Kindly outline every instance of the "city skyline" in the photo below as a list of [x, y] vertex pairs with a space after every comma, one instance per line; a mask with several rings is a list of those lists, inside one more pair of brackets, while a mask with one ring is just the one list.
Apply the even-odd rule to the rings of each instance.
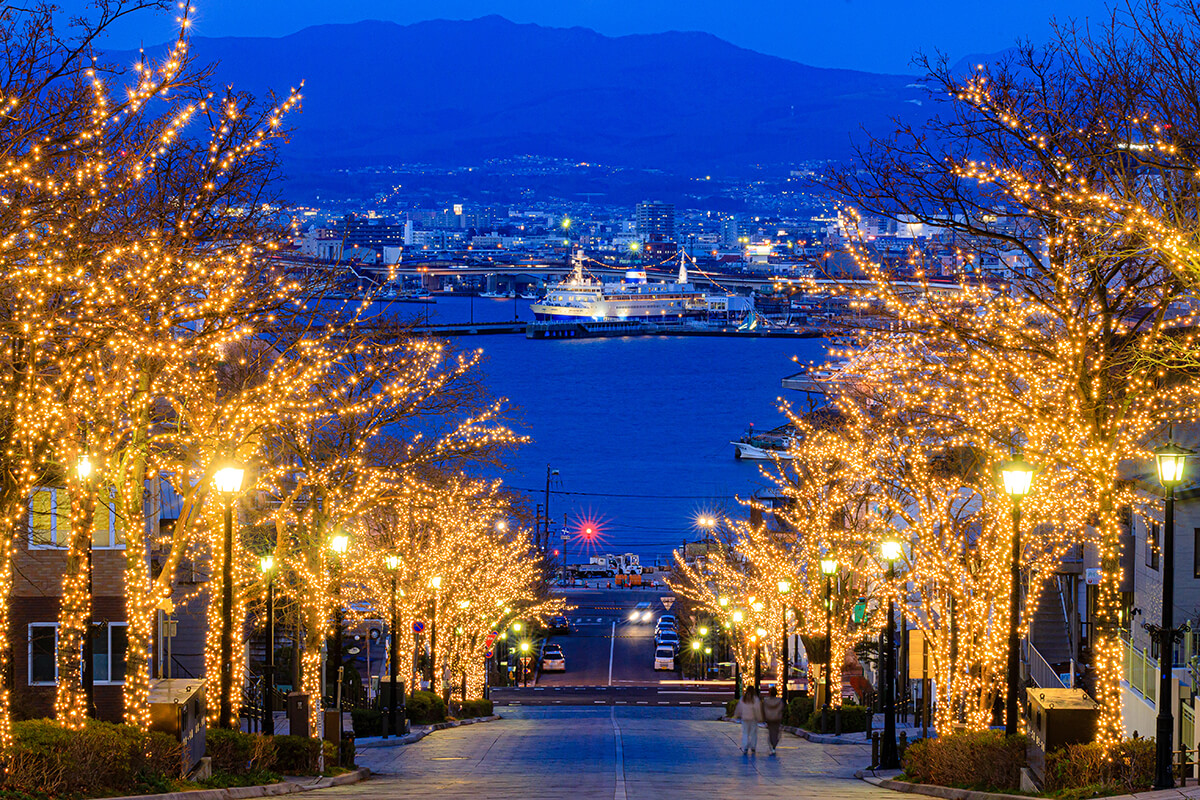
[[[730, 8], [711, 0], [686, 5], [662, 2], [647, 4], [586, 2], [566, 4], [534, 0], [455, 0], [437, 3], [424, 0], [398, 5], [354, 1], [338, 4], [317, 3], [307, 0], [285, 3], [273, 0], [250, 4], [213, 0], [196, 4], [193, 15], [195, 35], [212, 37], [245, 36], [278, 38], [315, 25], [381, 20], [405, 24], [437, 19], [468, 20], [495, 14], [519, 23], [533, 23], [548, 27], [586, 27], [609, 37], [689, 30], [708, 33], [744, 48], [814, 66], [897, 74], [915, 73], [911, 60], [919, 52], [944, 52], [952, 61], [974, 55], [994, 53], [1013, 46], [1018, 40], [1043, 41], [1050, 35], [1052, 21], [1097, 22], [1108, 16], [1106, 6], [1087, 0], [1059, 0], [1052, 4], [1021, 0], [1002, 5], [955, 6], [953, 14], [939, 14], [940, 1], [923, 14], [909, 13], [881, 0], [865, 0], [800, 7], [775, 0], [760, 0]], [[104, 41], [111, 47], [121, 49], [161, 43], [171, 37], [173, 14], [138, 13], [118, 23]], [[61, 5], [66, 14], [83, 12], [84, 0], [68, 0]]]

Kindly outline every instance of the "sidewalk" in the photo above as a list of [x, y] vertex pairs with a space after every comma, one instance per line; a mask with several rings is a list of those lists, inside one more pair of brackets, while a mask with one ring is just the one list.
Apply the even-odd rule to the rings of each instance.
[[[859, 771], [858, 776], [868, 784], [893, 791], [937, 797], [947, 800], [1030, 800], [1030, 795], [1019, 795], [974, 791], [949, 787], [910, 783], [898, 779], [901, 771], [895, 770], [873, 772], [869, 770]], [[1188, 787], [1164, 790], [1151, 790], [1134, 794], [1107, 796], [1103, 800], [1178, 800], [1185, 798], [1196, 800], [1200, 797], [1200, 785], [1193, 785]]]
[[410, 725], [410, 732], [401, 736], [393, 736], [386, 739], [379, 737], [363, 737], [354, 739], [356, 750], [395, 746], [402, 746], [417, 742], [434, 731], [467, 725], [498, 720], [502, 718], [499, 714], [486, 717], [470, 718], [462, 720], [456, 720], [429, 725]]

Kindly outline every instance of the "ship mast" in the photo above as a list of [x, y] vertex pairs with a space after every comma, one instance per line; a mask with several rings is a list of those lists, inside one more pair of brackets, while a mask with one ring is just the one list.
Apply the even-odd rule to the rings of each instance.
[[685, 253], [682, 247], [680, 249], [680, 260], [678, 276], [678, 283], [682, 285], [688, 283], [688, 276]]

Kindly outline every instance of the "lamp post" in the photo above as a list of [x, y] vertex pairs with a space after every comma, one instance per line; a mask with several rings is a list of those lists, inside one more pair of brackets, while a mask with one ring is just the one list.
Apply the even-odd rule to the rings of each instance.
[[334, 556], [334, 564], [333, 587], [335, 600], [334, 617], [334, 634], [329, 658], [334, 685], [334, 696], [338, 711], [341, 711], [340, 699], [341, 677], [341, 670], [343, 666], [343, 612], [341, 598], [342, 558], [348, 550], [350, 536], [339, 530], [335, 530], [329, 541], [329, 547]]
[[822, 724], [823, 728], [827, 727], [827, 721], [828, 713], [831, 707], [832, 675], [832, 616], [831, 611], [832, 579], [838, 569], [838, 561], [829, 557], [821, 559], [820, 564], [821, 571], [825, 578], [826, 644], [825, 685], [824, 701], [822, 708]]
[[273, 555], [268, 554], [260, 557], [260, 569], [267, 581], [266, 644], [266, 651], [263, 672], [264, 681], [262, 717], [262, 730], [265, 735], [274, 735], [273, 697], [274, 689], [274, 660], [275, 638], [274, 615], [274, 586], [273, 581], [275, 565]]
[[[1175, 488], [1183, 482], [1185, 460], [1190, 453], [1171, 442], [1154, 450], [1159, 481], [1166, 490], [1163, 538], [1161, 545], [1162, 559], [1162, 602], [1161, 623], [1157, 630], [1159, 645], [1160, 685], [1157, 697], [1155, 789], [1169, 789], [1174, 787], [1172, 768], [1173, 722], [1172, 705], [1172, 675], [1174, 642], [1181, 632], [1173, 625], [1174, 581], [1174, 510]], [[1147, 624], [1147, 629], [1153, 631], [1153, 627]]]
[[777, 586], [781, 599], [781, 632], [782, 640], [781, 659], [779, 672], [782, 700], [785, 706], [788, 702], [788, 682], [789, 654], [787, 620], [787, 598], [791, 589], [791, 581], [779, 580]]
[[232, 695], [232, 609], [233, 591], [232, 586], [233, 516], [232, 505], [234, 496], [241, 488], [244, 470], [241, 466], [230, 464], [216, 471], [214, 478], [215, 487], [225, 500], [224, 527], [221, 612], [222, 625], [219, 645], [221, 665], [221, 675], [219, 695], [219, 728], [234, 729], [236, 721], [233, 716]]
[[698, 639], [694, 639], [691, 643], [693, 666], [693, 673], [698, 675], [699, 671], [698, 663], [699, 665], [700, 651], [703, 643]]
[[530, 651], [530, 643], [527, 641], [522, 641], [520, 645], [522, 672], [523, 687], [528, 688], [528, 655]]
[[1020, 681], [1018, 628], [1020, 596], [1020, 525], [1021, 501], [1030, 491], [1034, 470], [1019, 454], [999, 465], [1004, 490], [1012, 502], [1012, 535], [1011, 580], [1009, 609], [1010, 615], [1008, 636], [1005, 717], [1005, 735], [1014, 735], [1017, 731], [1018, 703], [1018, 686]]
[[[899, 769], [899, 763], [895, 723], [895, 645], [894, 641], [895, 605], [894, 599], [889, 591], [887, 618], [884, 643], [883, 697], [884, 729], [881, 745], [880, 762], [880, 769]], [[881, 555], [888, 565], [887, 577], [890, 585], [895, 579], [895, 562], [903, 556], [903, 548], [899, 541], [885, 540], [881, 545]]]
[[756, 693], [761, 693], [761, 658], [762, 644], [764, 637], [768, 634], [764, 628], [758, 627], [755, 631], [754, 641], [755, 645], [755, 665], [754, 684]]
[[[93, 541], [90, 536], [86, 548], [84, 569], [87, 577], [87, 602], [86, 613], [83, 621], [82, 666], [81, 680], [88, 717], [95, 717], [94, 696], [94, 672], [92, 639], [94, 610], [93, 585]], [[87, 503], [86, 514], [88, 519], [94, 518], [94, 514], [91, 506], [92, 490], [90, 483], [93, 467], [89, 456], [86, 452], [78, 458], [76, 465], [76, 474], [83, 487]]]
[[711, 652], [711, 647], [707, 646], [707, 638], [709, 631], [708, 626], [701, 626], [698, 630], [702, 642], [704, 655], [701, 661], [701, 680], [707, 677], [707, 668], [708, 656]]
[[441, 693], [436, 686], [436, 663], [438, 599], [442, 582], [441, 576], [432, 576], [429, 581], [429, 586], [433, 591], [433, 610], [430, 629], [430, 671], [429, 675], [430, 691], [436, 694]]
[[[743, 687], [742, 676], [739, 663], [737, 657], [736, 649], [733, 653], [733, 662], [735, 677], [735, 699], [740, 699], [742, 694]], [[742, 622], [744, 618], [743, 612], [739, 609], [734, 609], [731, 615], [731, 627], [730, 636], [732, 641], [736, 643], [738, 634], [737, 629], [738, 624]], [[722, 599], [727, 601], [727, 597]]]
[[398, 639], [397, 604], [397, 573], [402, 562], [398, 555], [392, 554], [385, 557], [385, 565], [391, 574], [390, 597], [389, 657], [389, 670], [388, 725], [384, 732], [384, 739], [390, 733], [399, 735], [397, 728], [398, 700], [397, 696], [398, 664], [397, 645]]

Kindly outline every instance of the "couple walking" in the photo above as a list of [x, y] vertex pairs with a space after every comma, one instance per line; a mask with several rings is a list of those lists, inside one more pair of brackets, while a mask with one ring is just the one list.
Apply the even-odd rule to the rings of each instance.
[[749, 686], [736, 707], [734, 717], [742, 722], [742, 753], [755, 754], [758, 736], [758, 723], [766, 722], [771, 756], [776, 755], [776, 748], [780, 739], [784, 708], [783, 701], [778, 696], [778, 689], [772, 685], [768, 697], [761, 699], [755, 686]]

